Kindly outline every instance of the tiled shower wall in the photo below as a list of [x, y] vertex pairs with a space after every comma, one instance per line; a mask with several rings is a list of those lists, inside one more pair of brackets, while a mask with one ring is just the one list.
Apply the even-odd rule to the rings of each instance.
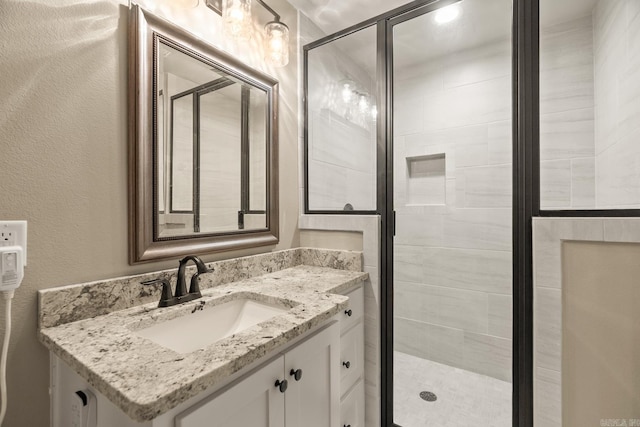
[[591, 15], [567, 22], [542, 27], [540, 45], [540, 148], [541, 208], [546, 209], [582, 209], [595, 207], [594, 106], [594, 68], [593, 31]]
[[[341, 40], [310, 50], [309, 57], [308, 129], [309, 137], [309, 205], [311, 210], [342, 210], [348, 202], [357, 210], [376, 210], [376, 159], [376, 131], [375, 122], [357, 123], [345, 118], [344, 107], [340, 105], [341, 93], [340, 82], [349, 79], [357, 83], [360, 89], [370, 94], [375, 94], [375, 86], [371, 72], [350, 58], [355, 52], [344, 52], [338, 47]], [[375, 60], [376, 32], [373, 27], [358, 32], [354, 35], [346, 36], [359, 38], [360, 42], [357, 46], [362, 60], [369, 63], [374, 71]], [[309, 42], [325, 35], [307, 18], [302, 14], [301, 25], [307, 33]]]
[[640, 207], [640, 33], [640, 2], [636, 0], [600, 0], [594, 9], [593, 14], [595, 49], [595, 97], [597, 102], [595, 119], [595, 142], [597, 183], [596, 192], [598, 207], [605, 208], [619, 208], [623, 207], [636, 208]]
[[[506, 40], [468, 51], [449, 55], [442, 59], [430, 60], [429, 65], [395, 71], [395, 208], [397, 212], [397, 232], [395, 242], [395, 350], [505, 380], [511, 379], [511, 63], [510, 43]], [[416, 204], [415, 192], [421, 180], [431, 188], [442, 185], [444, 198], [441, 204]], [[409, 170], [407, 158], [418, 161], [444, 155], [444, 172], [436, 168], [421, 174]]]
[[[396, 350], [504, 380], [511, 380], [512, 266], [511, 240], [512, 204], [511, 47], [508, 40], [428, 61], [430, 65], [395, 71], [395, 208], [397, 212], [397, 234], [395, 242], [395, 316]], [[541, 147], [542, 205], [547, 208], [593, 207], [595, 202], [593, 67], [593, 44], [584, 41], [591, 39], [591, 20], [586, 19], [542, 29], [541, 72], [546, 85], [541, 91], [541, 130], [544, 142]], [[445, 199], [441, 203], [420, 204], [419, 186], [430, 189], [441, 188]], [[428, 161], [444, 155], [444, 170], [429, 169]], [[422, 159], [427, 173], [416, 173], [406, 166]]]

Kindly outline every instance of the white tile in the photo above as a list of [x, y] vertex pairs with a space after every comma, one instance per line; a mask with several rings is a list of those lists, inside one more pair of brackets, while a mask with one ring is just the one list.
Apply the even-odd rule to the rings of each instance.
[[595, 158], [587, 158], [583, 159], [573, 159], [571, 162], [571, 181], [572, 185], [571, 192], [571, 206], [575, 208], [595, 208]]
[[461, 169], [457, 172], [465, 179], [465, 197], [464, 202], [466, 208], [510, 208], [512, 204], [512, 185], [513, 173], [511, 165], [497, 165], [499, 166], [476, 167]]
[[399, 210], [396, 216], [396, 235], [394, 241], [396, 245], [441, 246], [443, 237], [442, 225], [443, 217], [441, 214], [427, 214], [423, 213], [415, 214], [412, 213], [406, 214]]
[[560, 69], [556, 69], [540, 72], [540, 110], [541, 114], [545, 114], [570, 110], [590, 108], [594, 108], [594, 96], [593, 67], [586, 65], [579, 65]]
[[489, 327], [488, 331], [489, 335], [495, 336], [508, 339], [512, 339], [513, 306], [513, 296], [509, 295], [488, 294], [489, 311], [488, 312]]
[[484, 165], [488, 164], [488, 124], [477, 125], [447, 130], [448, 136], [447, 140], [455, 146], [455, 166], [459, 168], [464, 167]]
[[423, 101], [422, 109], [413, 112], [413, 114], [423, 113], [419, 119], [422, 126], [418, 131], [429, 131], [442, 130], [443, 128], [454, 127], [450, 124], [452, 112], [456, 106], [455, 101], [452, 97], [452, 91], [445, 91], [430, 93], [424, 96]]
[[489, 250], [510, 251], [512, 246], [512, 237], [511, 228], [512, 216], [511, 209], [456, 209], [443, 220], [444, 246], [454, 248], [483, 249]]
[[439, 324], [439, 288], [422, 284], [398, 281], [394, 281], [394, 315], [407, 319], [436, 324]]
[[625, 242], [640, 243], [640, 220], [631, 218], [627, 218], [623, 219], [604, 219], [604, 240], [607, 242]]
[[488, 158], [489, 164], [505, 164], [512, 163], [513, 158], [512, 155], [513, 148], [512, 143], [512, 123], [510, 119], [505, 121], [490, 123], [488, 127]]
[[347, 177], [347, 169], [337, 166], [325, 163], [309, 161], [309, 208], [313, 210], [341, 210], [349, 199], [345, 184]]
[[463, 331], [456, 329], [443, 327], [426, 323], [409, 320], [399, 317], [394, 318], [395, 340], [394, 349], [402, 352], [434, 361], [449, 364], [455, 366], [461, 366], [463, 359]]
[[562, 396], [561, 385], [541, 380], [536, 380], [534, 399], [534, 425], [537, 427], [562, 427]]
[[[405, 427], [436, 427], [483, 426], [502, 427], [511, 426], [511, 403], [512, 387], [510, 383], [486, 376], [394, 351], [394, 422]], [[437, 401], [428, 403], [419, 398], [419, 393], [426, 390], [434, 392], [437, 396]]]
[[436, 294], [434, 300], [436, 307], [436, 321], [438, 325], [484, 334], [488, 333], [488, 294], [484, 292], [479, 292], [450, 288], [435, 288]]
[[437, 286], [471, 290], [509, 295], [512, 293], [512, 256], [510, 251], [494, 251], [442, 248], [425, 248], [423, 266], [423, 276], [428, 283]]
[[536, 287], [561, 288], [562, 273], [561, 268], [561, 240], [576, 240], [603, 241], [603, 221], [594, 219], [562, 219], [534, 218], [533, 225], [533, 241], [534, 283]]
[[464, 365], [466, 369], [496, 378], [505, 381], [511, 381], [512, 359], [512, 340], [468, 332], [464, 332]]
[[398, 136], [411, 134], [420, 132], [424, 130], [423, 124], [424, 108], [424, 99], [420, 93], [410, 92], [405, 96], [401, 97], [396, 94], [394, 101], [394, 134]]
[[459, 87], [446, 93], [456, 107], [455, 114], [448, 113], [449, 116], [446, 121], [447, 127], [456, 127], [465, 126], [509, 120], [511, 119], [511, 77], [502, 77], [465, 86]]
[[640, 129], [634, 133], [624, 138], [597, 156], [596, 161], [596, 198], [598, 207], [609, 208], [619, 206], [640, 206], [640, 151], [638, 141], [640, 137]]
[[422, 267], [423, 251], [422, 246], [394, 245], [394, 281], [400, 281], [418, 283], [423, 283], [423, 271]]
[[595, 153], [594, 126], [594, 112], [593, 108], [589, 108], [578, 110], [572, 110], [554, 113], [544, 114], [540, 116], [540, 156], [541, 160], [552, 160], [582, 157], [593, 157]]
[[571, 207], [571, 160], [554, 160], [552, 161], [544, 161], [540, 162], [540, 204], [542, 209], [565, 208]]
[[560, 289], [540, 288], [535, 289], [534, 301], [535, 337], [534, 346], [536, 365], [538, 367], [558, 371], [562, 369], [562, 356], [561, 352], [562, 340], [562, 293]]
[[579, 18], [549, 26], [542, 26], [540, 33], [540, 64], [542, 70], [559, 69], [574, 65], [593, 65], [593, 28], [591, 16], [584, 16]]
[[511, 47], [509, 42], [505, 40], [504, 42], [492, 43], [472, 49], [455, 52], [452, 52], [443, 59], [443, 82], [445, 88], [450, 88], [477, 83], [484, 81], [502, 77], [507, 77], [511, 75], [512, 68]]

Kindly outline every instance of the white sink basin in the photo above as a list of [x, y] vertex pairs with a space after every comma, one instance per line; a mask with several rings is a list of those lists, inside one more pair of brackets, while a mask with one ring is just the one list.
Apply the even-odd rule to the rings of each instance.
[[204, 305], [203, 309], [180, 317], [165, 321], [160, 321], [152, 326], [135, 331], [137, 335], [150, 340], [164, 347], [181, 354], [185, 354], [205, 347], [217, 341], [235, 334], [288, 311], [288, 309], [255, 300], [243, 298], [208, 307]]

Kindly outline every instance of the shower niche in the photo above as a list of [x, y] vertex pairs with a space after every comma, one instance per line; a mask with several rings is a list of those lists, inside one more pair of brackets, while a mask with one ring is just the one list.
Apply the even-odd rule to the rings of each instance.
[[411, 157], [406, 157], [407, 175], [407, 205], [446, 205], [446, 157], [445, 153], [437, 153], [435, 154]]

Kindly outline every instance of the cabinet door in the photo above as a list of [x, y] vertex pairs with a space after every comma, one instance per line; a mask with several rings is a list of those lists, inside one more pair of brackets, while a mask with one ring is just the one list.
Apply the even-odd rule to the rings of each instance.
[[[285, 354], [285, 374], [289, 382], [289, 387], [285, 395], [285, 411], [287, 427], [334, 427], [338, 425], [340, 416], [340, 375], [339, 364], [340, 328], [337, 322], [322, 331]], [[299, 369], [303, 371], [300, 379], [296, 381], [294, 374]]]
[[284, 427], [284, 395], [275, 385], [276, 380], [283, 379], [284, 357], [281, 356], [220, 393], [215, 394], [176, 417], [176, 427]]

